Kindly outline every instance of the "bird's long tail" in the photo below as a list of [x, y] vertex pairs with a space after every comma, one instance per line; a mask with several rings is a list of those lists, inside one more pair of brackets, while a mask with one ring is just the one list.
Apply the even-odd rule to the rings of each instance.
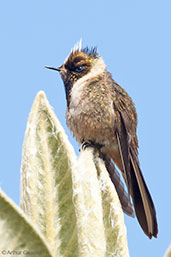
[[105, 163], [106, 168], [109, 173], [111, 180], [113, 183], [117, 192], [122, 208], [124, 212], [128, 215], [132, 217], [134, 217], [134, 213], [130, 199], [129, 195], [128, 194], [125, 190], [124, 188], [124, 184], [122, 182], [120, 178], [120, 176], [115, 167], [111, 159], [107, 154], [103, 154], [103, 159]]
[[126, 124], [126, 119], [123, 113], [120, 113], [120, 125], [115, 126], [115, 132], [117, 140], [119, 150], [120, 154], [120, 158], [116, 157], [114, 153], [112, 158], [121, 171], [128, 188], [128, 192], [131, 196], [133, 201], [135, 212], [138, 220], [145, 234], [146, 234], [151, 240], [152, 236], [157, 237], [158, 230], [156, 214], [155, 208], [150, 194], [142, 174], [139, 164], [138, 158], [134, 150], [133, 145], [129, 142], [128, 131]]
[[156, 215], [155, 207], [154, 206], [153, 201], [150, 194], [144, 179], [141, 171], [139, 165], [136, 155], [135, 155], [133, 150], [130, 148], [129, 156], [130, 158], [130, 178], [129, 185], [131, 193], [137, 218], [143, 230], [147, 236], [148, 236], [151, 240], [152, 236], [157, 237], [158, 229]]

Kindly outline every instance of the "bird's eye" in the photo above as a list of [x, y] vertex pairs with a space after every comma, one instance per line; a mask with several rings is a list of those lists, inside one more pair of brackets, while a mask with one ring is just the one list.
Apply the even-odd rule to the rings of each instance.
[[77, 72], [80, 72], [84, 70], [85, 66], [79, 66], [75, 68], [76, 73]]

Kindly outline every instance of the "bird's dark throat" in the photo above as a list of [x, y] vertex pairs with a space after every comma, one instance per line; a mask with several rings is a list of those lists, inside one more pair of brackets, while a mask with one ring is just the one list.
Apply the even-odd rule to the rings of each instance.
[[67, 107], [69, 108], [71, 96], [71, 90], [73, 86], [73, 82], [72, 81], [66, 80], [64, 83], [66, 97], [67, 103]]

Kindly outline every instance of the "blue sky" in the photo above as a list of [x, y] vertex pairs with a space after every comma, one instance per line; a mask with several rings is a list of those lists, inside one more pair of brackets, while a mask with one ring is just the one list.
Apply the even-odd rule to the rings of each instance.
[[157, 239], [150, 240], [145, 236], [136, 220], [125, 216], [128, 236], [128, 243], [131, 257], [140, 257], [149, 256], [162, 257], [171, 240], [171, 205], [170, 201], [171, 193], [170, 149], [171, 141], [170, 133], [171, 129], [171, 98], [171, 35], [170, 31], [171, 25], [171, 2], [167, 0], [160, 1], [156, 0], [132, 1], [123, 0], [119, 1], [112, 0], [62, 1], [51, 0], [7, 1], [0, 2], [0, 31], [1, 35], [0, 46], [0, 78], [1, 92], [0, 111], [1, 123], [0, 130], [1, 152], [0, 156], [1, 160], [0, 186], [18, 205], [19, 199], [21, 153], [27, 119], [35, 96], [39, 90], [44, 90], [47, 96], [76, 151], [78, 152], [78, 146], [66, 126], [65, 119], [65, 108], [66, 104], [63, 84], [58, 74], [44, 68], [44, 65], [50, 65], [57, 66], [61, 65], [75, 43], [82, 37], [84, 46], [97, 46], [99, 53], [104, 59], [108, 69], [112, 74], [116, 81], [126, 89], [134, 101], [138, 112], [138, 117], [139, 156], [143, 173], [152, 194], [156, 207], [159, 226], [159, 234]]

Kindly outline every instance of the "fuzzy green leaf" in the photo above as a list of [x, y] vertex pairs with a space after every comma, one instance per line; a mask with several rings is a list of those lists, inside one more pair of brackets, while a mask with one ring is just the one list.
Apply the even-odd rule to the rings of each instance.
[[50, 251], [43, 238], [36, 229], [33, 224], [31, 224], [29, 220], [17, 206], [0, 190], [0, 256], [13, 255], [27, 256], [32, 255], [36, 257], [52, 257]]
[[104, 162], [100, 159], [96, 157], [95, 160], [97, 170], [99, 175], [98, 177], [99, 181], [99, 185], [101, 189], [101, 193], [103, 210], [103, 220], [105, 233], [106, 243], [106, 251], [105, 256], [108, 257], [116, 256], [119, 257], [129, 257], [129, 254], [127, 242], [126, 228], [124, 222], [124, 218], [122, 209], [117, 193], [113, 184], [105, 167]]
[[126, 235], [126, 229], [124, 223], [123, 214], [117, 194], [106, 169], [103, 161], [97, 157], [93, 149], [89, 148], [81, 152], [78, 161], [71, 145], [68, 140], [66, 135], [50, 106], [44, 93], [40, 92], [37, 96], [33, 105], [28, 121], [23, 148], [23, 155], [21, 173], [21, 207], [37, 226], [46, 239], [54, 256], [77, 257], [110, 257], [114, 256], [119, 257], [129, 257]]
[[81, 152], [78, 161], [78, 171], [73, 178], [73, 189], [76, 214], [77, 214], [77, 221], [80, 249], [81, 249], [79, 257], [92, 257], [96, 256], [101, 257], [129, 257], [129, 253], [127, 244], [126, 229], [124, 222], [123, 212], [121, 206], [117, 193], [103, 162], [96, 154], [93, 149], [89, 148]]
[[97, 172], [93, 158], [93, 149], [89, 148], [81, 152], [78, 161], [78, 171], [73, 173], [73, 198], [75, 205], [75, 209], [77, 216], [78, 237], [79, 241], [80, 253], [79, 257], [95, 257], [93, 256], [101, 257], [105, 256], [106, 246], [106, 242], [105, 238], [103, 220], [102, 205], [101, 196], [101, 192], [97, 175]]
[[72, 179], [71, 172], [76, 165], [76, 157], [73, 149], [69, 142], [65, 133], [50, 106], [43, 92], [39, 92], [33, 104], [27, 126], [23, 148], [23, 155], [21, 173], [21, 207], [24, 211], [33, 221], [38, 227], [47, 240], [52, 252], [56, 256], [63, 256], [70, 257], [78, 256], [78, 243], [76, 227], [76, 218], [73, 201], [72, 200]]

